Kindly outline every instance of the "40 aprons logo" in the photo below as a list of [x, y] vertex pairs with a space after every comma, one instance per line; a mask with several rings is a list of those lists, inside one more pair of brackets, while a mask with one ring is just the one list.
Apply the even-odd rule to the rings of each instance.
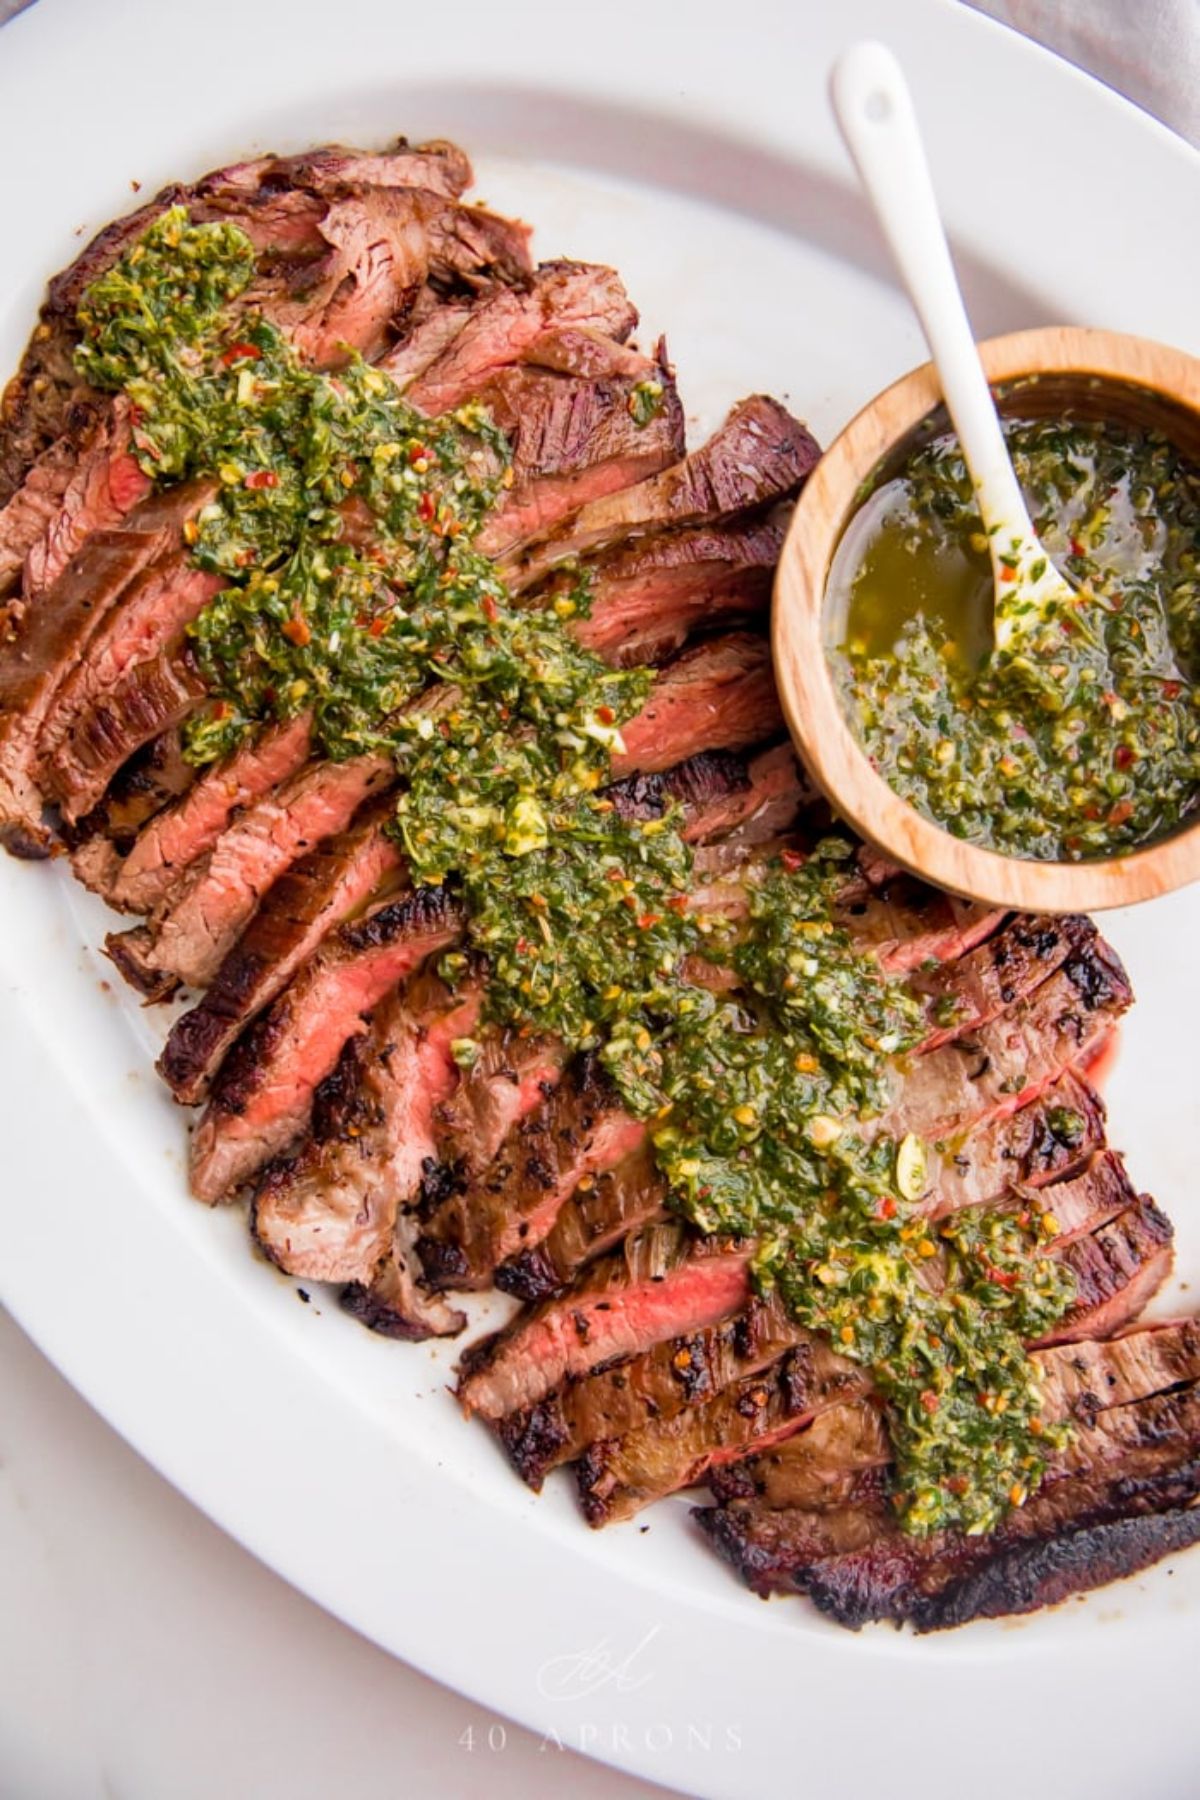
[[[541, 1731], [539, 1748], [542, 1752], [572, 1750], [601, 1757], [643, 1750], [660, 1754], [683, 1751], [694, 1755], [737, 1754], [743, 1746], [739, 1724], [700, 1717], [670, 1718], [642, 1700], [622, 1718], [620, 1700], [644, 1693], [656, 1677], [653, 1648], [663, 1628], [655, 1624], [631, 1647], [619, 1646], [604, 1636], [582, 1647], [551, 1656], [538, 1667], [534, 1680], [541, 1699], [563, 1709], [557, 1720], [547, 1722]], [[482, 1730], [469, 1725], [457, 1741], [467, 1751], [502, 1752], [507, 1746], [507, 1728], [498, 1720]], [[587, 1717], [587, 1702], [603, 1696], [603, 1717]]]

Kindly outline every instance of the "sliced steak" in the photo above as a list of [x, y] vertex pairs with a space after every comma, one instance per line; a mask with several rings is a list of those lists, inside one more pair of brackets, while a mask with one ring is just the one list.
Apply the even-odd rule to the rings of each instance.
[[995, 1021], [918, 1059], [904, 1075], [893, 1104], [882, 1119], [882, 1128], [915, 1133], [934, 1140], [961, 1131], [965, 1124], [1017, 1111], [1068, 1069], [1087, 1063], [1133, 1000], [1125, 972], [1109, 946], [1099, 939], [1083, 946], [1028, 996]]
[[614, 778], [634, 770], [650, 773], [665, 770], [705, 749], [739, 750], [761, 742], [782, 726], [768, 643], [759, 637], [735, 632], [684, 652], [664, 668], [641, 712], [621, 729], [624, 749], [612, 757]]
[[480, 302], [443, 352], [407, 388], [407, 398], [424, 412], [437, 416], [452, 410], [479, 392], [496, 372], [520, 362], [525, 353], [559, 328], [589, 327], [622, 342], [636, 326], [638, 316], [616, 271], [603, 266], [564, 261], [539, 265], [526, 289], [500, 289]]
[[650, 1150], [644, 1146], [615, 1167], [601, 1173], [596, 1179], [578, 1182], [572, 1195], [559, 1209], [551, 1229], [538, 1245], [516, 1252], [495, 1271], [495, 1285], [503, 1291], [528, 1302], [543, 1299], [565, 1288], [583, 1266], [619, 1243], [628, 1233], [665, 1218], [668, 1190]]
[[132, 581], [163, 552], [178, 542], [182, 526], [194, 510], [203, 488], [186, 485], [151, 497], [134, 510], [123, 528], [94, 532], [48, 592], [24, 614], [16, 639], [0, 654], [0, 835], [18, 853], [44, 855], [51, 841], [41, 822], [42, 797], [36, 784], [36, 739], [56, 693], [77, 663], [105, 617]]
[[437, 360], [464, 328], [474, 309], [483, 300], [444, 300], [420, 317], [416, 316], [420, 306], [419, 298], [409, 316], [409, 328], [396, 344], [378, 360], [377, 366], [388, 374], [402, 391]]
[[60, 687], [39, 736], [39, 757], [50, 766], [75, 723], [109, 693], [134, 667], [155, 657], [161, 650], [177, 643], [184, 629], [225, 584], [221, 577], [197, 568], [184, 551], [176, 551], [159, 560], [136, 579], [98, 628], [81, 660]]
[[61, 438], [50, 445], [31, 467], [23, 482], [0, 509], [0, 596], [19, 584], [27, 553], [43, 538], [53, 522], [61, 513], [65, 494], [77, 466], [79, 454], [78, 446], [68, 438]]
[[[153, 485], [136, 460], [128, 401], [119, 397], [100, 415], [82, 445], [59, 502], [38, 537], [30, 544], [25, 558], [22, 590], [26, 602], [34, 602], [52, 586], [93, 531], [119, 527], [136, 506], [147, 499]], [[38, 479], [33, 470], [27, 480]]]
[[592, 1443], [634, 1435], [656, 1421], [670, 1420], [686, 1408], [704, 1404], [739, 1381], [768, 1367], [790, 1350], [815, 1342], [812, 1334], [797, 1326], [777, 1299], [765, 1300], [755, 1294], [734, 1314], [702, 1328], [665, 1336], [629, 1359], [583, 1373], [530, 1406], [514, 1410], [495, 1422], [499, 1435], [521, 1477], [538, 1489], [549, 1469], [577, 1459]]
[[806, 1429], [751, 1457], [709, 1467], [704, 1479], [718, 1501], [752, 1500], [769, 1510], [796, 1508], [821, 1510], [883, 1498], [880, 1472], [889, 1467], [893, 1454], [883, 1411], [876, 1397], [869, 1397], [828, 1407], [818, 1413]]
[[481, 1033], [478, 1056], [450, 1098], [439, 1110], [437, 1128], [439, 1167], [428, 1172], [426, 1211], [431, 1211], [464, 1180], [476, 1177], [493, 1163], [510, 1131], [544, 1103], [560, 1080], [569, 1056], [561, 1042], [542, 1036], [521, 1036], [515, 1031], [493, 1027]]
[[[293, 186], [319, 194], [335, 192], [348, 185], [424, 189], [451, 199], [458, 198], [474, 180], [469, 159], [461, 149], [446, 140], [432, 140], [411, 146], [401, 138], [389, 151], [367, 152], [338, 145], [325, 146], [290, 157], [268, 157], [208, 179], [228, 188], [250, 185], [268, 193]], [[203, 195], [206, 184], [199, 185]]]
[[1173, 1226], [1148, 1195], [1142, 1198], [1100, 1229], [1068, 1246], [1062, 1254], [1076, 1282], [1076, 1300], [1069, 1313], [1042, 1342], [1053, 1344], [1068, 1344], [1081, 1338], [1105, 1336], [1124, 1328], [1136, 1319], [1169, 1274], [1173, 1259]]
[[364, 1019], [391, 989], [459, 935], [464, 921], [456, 904], [443, 888], [423, 888], [336, 929], [226, 1057], [207, 1109], [191, 1140], [190, 1181], [195, 1196], [213, 1203], [252, 1177], [266, 1162], [289, 1149], [303, 1134], [312, 1110], [314, 1090], [334, 1068], [347, 1040], [365, 1030]]
[[921, 1046], [924, 1051], [936, 1049], [945, 1042], [992, 1021], [1015, 1002], [1025, 998], [1073, 954], [1094, 943], [1097, 929], [1091, 920], [1075, 914], [1059, 918], [1035, 918], [1022, 914], [1009, 921], [1004, 929], [950, 966], [942, 965], [931, 970], [913, 969], [909, 985], [922, 996], [931, 1030]]
[[712, 524], [795, 495], [815, 464], [820, 450], [810, 433], [777, 402], [761, 395], [741, 401], [707, 443], [676, 465], [628, 490], [595, 500], [538, 547], [519, 553], [509, 549], [505, 563], [506, 578], [514, 589], [526, 589], [566, 561], [615, 546], [654, 530]]
[[1015, 1113], [985, 1118], [972, 1131], [951, 1133], [931, 1145], [930, 1187], [922, 1208], [937, 1217], [967, 1206], [981, 1204], [1010, 1186], [1042, 1187], [1078, 1170], [1104, 1144], [1105, 1118], [1103, 1103], [1093, 1089], [1075, 1073], [1069, 1071], [1050, 1084], [1035, 1100]]
[[119, 874], [123, 858], [128, 853], [143, 825], [190, 790], [196, 779], [196, 769], [186, 758], [179, 730], [168, 731], [146, 747], [124, 768], [102, 803], [76, 825], [72, 834], [64, 833], [72, 847], [72, 870], [84, 885], [107, 898]]
[[67, 728], [52, 757], [41, 766], [41, 780], [46, 793], [69, 823], [77, 822], [101, 802], [113, 778], [133, 755], [166, 731], [182, 725], [204, 699], [208, 690], [189, 645], [184, 643], [135, 665], [105, 693], [98, 695]]
[[637, 383], [628, 377], [586, 379], [525, 367], [500, 371], [479, 395], [513, 445], [512, 484], [505, 499], [490, 515], [476, 539], [479, 549], [496, 558], [507, 556], [585, 506], [653, 476], [677, 461], [684, 451], [684, 415], [673, 380], [665, 369], [659, 374], [664, 396], [657, 414], [643, 425], [635, 420]]
[[[453, 1041], [473, 1030], [481, 1002], [477, 990], [457, 999], [440, 984], [418, 978], [410, 995], [394, 993], [378, 1006], [368, 1033], [358, 1046], [354, 1103], [338, 1134], [309, 1142], [295, 1159], [270, 1166], [258, 1187], [252, 1213], [252, 1231], [267, 1255], [288, 1273], [320, 1281], [369, 1283], [380, 1261], [392, 1251], [397, 1215], [419, 1192], [424, 1163], [434, 1154], [433, 1122], [437, 1104], [452, 1091], [458, 1074], [452, 1053]], [[463, 1317], [433, 1300], [428, 1309], [441, 1326], [459, 1327]], [[412, 1297], [420, 1297], [414, 1281], [409, 1279]]]
[[248, 1023], [272, 1001], [330, 930], [364, 906], [387, 878], [395, 876], [404, 868], [399, 847], [386, 830], [390, 809], [371, 808], [344, 831], [324, 840], [282, 873], [268, 889], [242, 938], [226, 953], [200, 1003], [176, 1020], [156, 1066], [178, 1101], [194, 1105], [206, 1097], [212, 1079], [226, 1051]]
[[576, 1473], [581, 1506], [590, 1525], [599, 1526], [630, 1517], [648, 1503], [700, 1481], [709, 1470], [742, 1457], [748, 1444], [764, 1449], [797, 1433], [821, 1410], [865, 1391], [868, 1376], [815, 1337], [803, 1341], [764, 1371], [738, 1379], [705, 1404], [687, 1406], [673, 1416], [623, 1437], [593, 1442], [578, 1462]]
[[192, 865], [210, 850], [235, 815], [298, 772], [308, 758], [311, 746], [311, 716], [301, 715], [283, 724], [269, 728], [204, 773], [179, 804], [153, 819], [140, 834], [104, 894], [119, 911], [152, 912], [161, 906]]
[[539, 1110], [516, 1128], [485, 1176], [442, 1202], [415, 1246], [428, 1282], [436, 1289], [477, 1289], [490, 1285], [496, 1266], [528, 1243], [537, 1243], [548, 1233], [560, 1208], [576, 1188], [639, 1149], [645, 1138], [645, 1125], [628, 1115], [594, 1057], [582, 1057]]
[[[626, 666], [659, 661], [682, 646], [690, 633], [717, 621], [758, 616], [767, 609], [784, 532], [780, 522], [759, 520], [666, 532], [622, 546], [583, 565], [582, 574], [589, 583], [590, 615], [572, 627], [578, 640], [606, 659]], [[556, 576], [539, 598], [565, 597], [571, 593], [580, 575]]]
[[663, 1339], [699, 1329], [737, 1311], [748, 1297], [750, 1247], [733, 1242], [699, 1239], [678, 1225], [654, 1225], [626, 1240], [619, 1250], [595, 1263], [566, 1294], [519, 1315], [510, 1327], [472, 1347], [463, 1360], [459, 1394], [465, 1409], [494, 1420], [534, 1405], [568, 1378], [582, 1375], [615, 1358], [632, 1356]]
[[149, 996], [162, 998], [180, 982], [198, 987], [212, 980], [267, 890], [297, 859], [323, 840], [345, 830], [358, 808], [395, 776], [390, 759], [372, 754], [340, 763], [313, 762], [241, 815], [221, 836], [191, 882], [155, 923], [109, 937], [106, 948], [124, 976]]

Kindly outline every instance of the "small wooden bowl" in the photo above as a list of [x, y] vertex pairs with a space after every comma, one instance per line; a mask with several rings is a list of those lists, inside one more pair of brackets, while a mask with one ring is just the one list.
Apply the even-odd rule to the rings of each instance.
[[[786, 539], [776, 577], [772, 628], [776, 674], [784, 711], [801, 757], [837, 813], [887, 857], [944, 889], [993, 904], [1049, 913], [1104, 909], [1158, 896], [1200, 877], [1200, 814], [1162, 841], [1115, 858], [1077, 863], [1024, 860], [965, 843], [922, 816], [873, 769], [844, 716], [831, 670], [825, 600], [829, 572], [841, 535], [881, 468], [900, 463], [916, 443], [947, 426], [935, 369], [927, 363], [893, 384], [853, 419], [824, 454], [804, 488]], [[1018, 332], [983, 343], [979, 351], [1002, 413], [1025, 418], [1071, 415], [1160, 429], [1187, 457], [1200, 463], [1200, 360], [1149, 340], [1072, 326]]]

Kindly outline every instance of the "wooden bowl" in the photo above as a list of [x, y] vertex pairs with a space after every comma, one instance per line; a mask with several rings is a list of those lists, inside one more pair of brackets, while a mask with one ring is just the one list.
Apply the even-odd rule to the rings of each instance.
[[[1200, 813], [1162, 841], [1120, 856], [1088, 862], [1033, 862], [964, 843], [920, 814], [875, 772], [843, 713], [828, 657], [831, 646], [825, 603], [828, 575], [842, 533], [878, 473], [899, 465], [917, 442], [947, 427], [934, 365], [925, 364], [889, 387], [854, 418], [825, 453], [804, 488], [786, 539], [776, 577], [772, 629], [776, 673], [784, 711], [800, 755], [837, 813], [886, 857], [944, 889], [979, 900], [1039, 912], [1097, 910], [1155, 897], [1200, 877]], [[1189, 458], [1200, 463], [1200, 359], [1148, 340], [1091, 329], [1053, 326], [1016, 333], [982, 343], [979, 351], [1002, 413], [1025, 418], [1072, 415], [1157, 428]]]

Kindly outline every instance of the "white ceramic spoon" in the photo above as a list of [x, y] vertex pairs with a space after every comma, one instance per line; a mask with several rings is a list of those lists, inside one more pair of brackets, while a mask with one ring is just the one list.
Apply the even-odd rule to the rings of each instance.
[[1040, 623], [1077, 603], [1077, 592], [1055, 567], [1036, 535], [1004, 442], [1000, 423], [978, 355], [941, 222], [909, 88], [897, 59], [883, 44], [868, 41], [852, 47], [838, 61], [831, 76], [831, 97], [837, 120], [922, 325], [972, 482], [989, 544], [996, 589], [995, 638], [997, 649], [1016, 652], [1029, 647], [1029, 635]]

